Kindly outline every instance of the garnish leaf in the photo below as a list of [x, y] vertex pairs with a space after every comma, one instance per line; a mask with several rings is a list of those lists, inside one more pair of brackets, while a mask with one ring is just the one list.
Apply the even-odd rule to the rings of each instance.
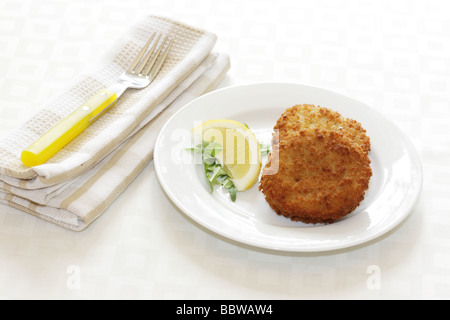
[[268, 155], [270, 153], [271, 149], [271, 144], [267, 144], [259, 143], [261, 154], [261, 155], [265, 156], [263, 155]]
[[[220, 185], [229, 192], [230, 198], [233, 202], [236, 201], [237, 190], [232, 180], [232, 178], [224, 169], [215, 156], [223, 150], [223, 146], [216, 142], [203, 141], [201, 144], [191, 148], [186, 148], [186, 150], [202, 154], [202, 160], [204, 167], [204, 171], [207, 182], [210, 187], [210, 192], [212, 193], [214, 189], [214, 185]], [[265, 144], [259, 143], [262, 156], [270, 154], [271, 144]]]
[[206, 179], [210, 188], [210, 192], [212, 193], [214, 189], [214, 185], [221, 185], [229, 192], [231, 200], [234, 202], [236, 199], [236, 195], [237, 191], [230, 177], [217, 160], [216, 155], [222, 151], [223, 147], [218, 143], [213, 141], [211, 142], [203, 141], [203, 143], [196, 146], [192, 148], [186, 148], [187, 151], [191, 151], [197, 153], [201, 153], [204, 167], [204, 171]]

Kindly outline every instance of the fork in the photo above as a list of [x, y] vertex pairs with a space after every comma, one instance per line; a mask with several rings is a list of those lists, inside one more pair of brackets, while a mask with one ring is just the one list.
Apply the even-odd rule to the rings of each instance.
[[120, 96], [129, 88], [136, 89], [142, 89], [148, 86], [154, 79], [157, 75], [166, 59], [173, 42], [173, 38], [166, 36], [161, 40], [162, 34], [153, 33], [147, 42], [138, 54], [127, 70], [121, 74], [116, 83], [111, 86], [107, 89], [100, 90], [88, 99], [85, 103], [59, 122], [48, 131], [23, 150], [21, 156], [22, 163], [29, 167], [43, 164], [67, 144], [114, 106]]

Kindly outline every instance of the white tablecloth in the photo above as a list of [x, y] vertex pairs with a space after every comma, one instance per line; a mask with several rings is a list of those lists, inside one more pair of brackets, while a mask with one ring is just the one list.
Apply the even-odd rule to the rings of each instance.
[[424, 180], [422, 194], [410, 216], [393, 231], [369, 243], [352, 248], [324, 253], [284, 253], [254, 248], [225, 239], [203, 228], [179, 211], [163, 192], [156, 177], [153, 163], [149, 164], [131, 185], [95, 223], [81, 233], [69, 231], [9, 207], [0, 205], [0, 298], [5, 299], [356, 299], [450, 299], [450, 80], [450, 5], [447, 1], [425, 0], [348, 1], [188, 0], [155, 1], [89, 0], [0, 0], [0, 136], [4, 135], [23, 121], [76, 75], [82, 72], [86, 62], [99, 57], [135, 19], [145, 14], [165, 15], [208, 30], [218, 34], [217, 50], [230, 54], [232, 67], [220, 87], [262, 81], [286, 81], [325, 87], [365, 102], [396, 123], [411, 139], [423, 160]]

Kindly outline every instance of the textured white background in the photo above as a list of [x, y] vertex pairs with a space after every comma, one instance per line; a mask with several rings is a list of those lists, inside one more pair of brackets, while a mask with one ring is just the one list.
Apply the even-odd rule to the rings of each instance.
[[[375, 241], [355, 248], [328, 253], [294, 254], [274, 252], [247, 247], [216, 236], [191, 221], [167, 199], [156, 178], [153, 163], [149, 164], [133, 183], [94, 224], [82, 233], [71, 232], [6, 206], [0, 206], [0, 298], [5, 299], [132, 299], [382, 299], [450, 299], [450, 5], [448, 1], [390, 0], [386, 1], [352, 0], [276, 0], [160, 0], [156, 1], [122, 0], [0, 0], [0, 136], [4, 135], [28, 117], [83, 69], [87, 61], [98, 59], [136, 18], [144, 14], [162, 14], [211, 31], [219, 35], [216, 49], [230, 54], [232, 67], [221, 86], [261, 81], [290, 81], [325, 87], [363, 101], [377, 109], [401, 127], [414, 143], [423, 161], [424, 183], [421, 197], [408, 219], [392, 232]], [[379, 273], [379, 286], [371, 286], [374, 267]]]

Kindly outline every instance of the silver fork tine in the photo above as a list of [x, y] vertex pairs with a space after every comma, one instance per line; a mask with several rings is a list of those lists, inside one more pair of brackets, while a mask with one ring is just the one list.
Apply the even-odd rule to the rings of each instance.
[[[173, 38], [170, 38], [170, 41], [165, 50], [162, 56], [158, 61], [158, 62], [155, 67], [150, 70], [149, 68], [145, 74], [149, 77], [150, 81], [154, 79], [152, 78], [155, 78], [162, 66], [169, 52], [173, 42]], [[169, 37], [167, 35], [166, 37], [163, 44], [161, 46], [162, 49], [164, 43], [166, 42]]]
[[[166, 42], [168, 37], [166, 36], [156, 52], [146, 67], [142, 72], [141, 74], [145, 76], [147, 76], [149, 72], [152, 68], [154, 64]], [[159, 37], [158, 40], [160, 39]]]
[[[130, 76], [145, 77], [150, 81], [154, 79], [161, 68], [163, 64], [166, 59], [173, 42], [173, 38], [166, 36], [160, 41], [162, 36], [160, 33], [155, 41], [156, 31], [150, 38], [144, 46], [128, 69], [127, 72]], [[152, 48], [148, 49], [152, 43], [153, 42]], [[169, 39], [171, 40], [169, 42], [166, 47], [166, 44]], [[162, 52], [165, 46], [164, 52]]]
[[140, 75], [142, 75], [142, 71], [146, 65], [148, 61], [152, 55], [156, 47], [160, 40], [161, 36], [160, 34], [157, 39], [155, 41], [152, 47], [147, 54], [142, 60], [139, 65], [135, 71], [135, 74]]
[[150, 44], [154, 38], [156, 34], [156, 31], [150, 38], [145, 45], [133, 62], [129, 67], [127, 71], [127, 72], [132, 73], [133, 73], [134, 68], [135, 69], [142, 57], [144, 55], [148, 48]]

